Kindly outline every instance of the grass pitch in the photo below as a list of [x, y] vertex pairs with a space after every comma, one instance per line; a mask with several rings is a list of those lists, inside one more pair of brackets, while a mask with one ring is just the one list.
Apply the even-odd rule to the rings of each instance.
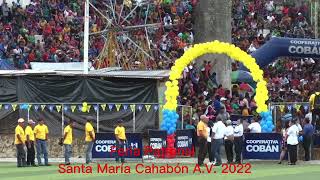
[[[57, 180], [61, 179], [66, 180], [78, 179], [101, 180], [109, 179], [114, 180], [163, 180], [167, 179], [174, 180], [192, 180], [201, 178], [201, 180], [207, 179], [222, 180], [244, 179], [265, 180], [301, 180], [318, 179], [320, 175], [320, 165], [305, 165], [307, 164], [293, 166], [289, 166], [284, 164], [280, 165], [273, 162], [252, 162], [251, 174], [222, 174], [222, 167], [213, 168], [218, 173], [192, 173], [195, 165], [191, 164], [181, 164], [189, 167], [189, 173], [179, 174], [137, 174], [135, 171], [135, 167], [137, 163], [128, 163], [132, 170], [130, 174], [105, 174], [97, 173], [97, 164], [92, 164], [93, 170], [93, 174], [60, 174], [58, 164], [54, 164], [48, 167], [35, 167], [17, 168], [15, 163], [0, 163], [0, 180]], [[118, 165], [114, 163], [109, 163], [109, 165]], [[146, 163], [144, 165], [150, 165], [152, 164]], [[207, 168], [202, 167], [202, 171]], [[157, 165], [165, 165], [163, 164], [154, 164]], [[176, 165], [175, 163], [170, 165]]]

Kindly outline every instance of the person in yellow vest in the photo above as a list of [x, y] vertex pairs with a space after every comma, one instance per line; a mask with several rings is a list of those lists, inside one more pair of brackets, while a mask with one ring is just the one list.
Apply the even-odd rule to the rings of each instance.
[[209, 133], [207, 129], [209, 120], [209, 119], [210, 118], [205, 115], [201, 115], [200, 118], [201, 121], [198, 123], [197, 128], [198, 143], [199, 147], [198, 158], [198, 165], [202, 166], [204, 162], [207, 152], [207, 142]]
[[309, 103], [310, 107], [310, 111], [312, 114], [312, 119], [311, 124], [314, 125], [316, 130], [320, 131], [320, 87], [320, 83], [317, 87], [316, 92], [310, 96]]
[[34, 127], [35, 122], [31, 119], [29, 120], [28, 121], [28, 125], [25, 129], [26, 140], [27, 152], [27, 166], [32, 166], [36, 167], [35, 162], [35, 153], [34, 144], [35, 138], [33, 129]]
[[50, 164], [48, 162], [48, 153], [47, 148], [48, 132], [49, 134], [48, 127], [44, 124], [44, 120], [42, 118], [38, 120], [38, 125], [35, 126], [34, 131], [35, 136], [36, 140], [36, 144], [37, 156], [38, 165], [41, 166], [43, 165], [41, 161], [41, 158], [42, 154], [43, 154], [45, 162], [45, 166], [50, 166]]
[[92, 162], [92, 150], [95, 139], [95, 132], [93, 127], [92, 124], [93, 117], [87, 117], [87, 123], [85, 125], [85, 134], [86, 150], [86, 164], [88, 164]]
[[74, 121], [72, 120], [70, 120], [68, 125], [64, 128], [64, 135], [63, 140], [64, 140], [63, 142], [65, 150], [64, 157], [65, 155], [65, 163], [66, 165], [70, 165], [70, 160], [72, 153], [72, 149], [73, 135], [73, 131]]
[[[116, 159], [116, 162], [119, 162], [119, 156], [121, 156], [121, 163], [125, 163], [124, 153], [122, 152], [125, 152], [126, 136], [125, 132], [125, 128], [123, 124], [123, 120], [120, 119], [116, 128], [115, 127], [115, 131], [116, 145], [117, 151], [115, 155]], [[120, 151], [122, 154], [119, 154]], [[120, 150], [121, 148], [121, 151]]]
[[26, 165], [26, 157], [24, 148], [25, 144], [25, 133], [23, 127], [24, 129], [24, 120], [25, 119], [22, 118], [18, 119], [18, 124], [16, 128], [15, 129], [15, 141], [17, 156], [17, 167], [25, 167]]

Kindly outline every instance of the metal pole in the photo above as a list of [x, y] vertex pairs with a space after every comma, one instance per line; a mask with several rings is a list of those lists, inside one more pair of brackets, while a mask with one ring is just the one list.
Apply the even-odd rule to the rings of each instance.
[[184, 117], [183, 112], [184, 114], [184, 106], [182, 106], [181, 117], [181, 129], [183, 130]]
[[133, 132], [135, 132], [136, 116], [135, 109], [133, 111]]
[[62, 121], [61, 126], [62, 128], [62, 130], [61, 133], [63, 137], [64, 122], [64, 106], [62, 103], [62, 119], [61, 117]]
[[27, 116], [28, 122], [30, 119], [30, 108], [28, 107]]
[[89, 5], [89, 0], [86, 0], [85, 4], [85, 8], [84, 23], [84, 51], [83, 68], [84, 74], [88, 74], [88, 62], [89, 56], [88, 58], [89, 44]]
[[99, 108], [100, 105], [98, 103], [97, 114], [97, 120], [96, 118], [97, 122], [97, 131], [99, 134], [99, 112], [100, 106]]
[[318, 22], [319, 18], [319, 0], [316, 0], [315, 3], [315, 9], [314, 7], [315, 11], [315, 20], [314, 24], [315, 32], [315, 38], [317, 39], [319, 35], [319, 26]]

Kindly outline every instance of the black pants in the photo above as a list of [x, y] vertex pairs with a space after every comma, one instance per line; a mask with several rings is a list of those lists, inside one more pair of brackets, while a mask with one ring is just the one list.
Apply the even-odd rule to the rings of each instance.
[[198, 140], [199, 149], [198, 156], [198, 164], [201, 165], [202, 165], [206, 156], [207, 152], [207, 139], [203, 137], [199, 137]]
[[26, 164], [26, 157], [25, 153], [24, 146], [23, 144], [18, 144], [16, 145], [17, 159], [17, 166], [20, 167], [25, 166]]
[[125, 147], [126, 143], [126, 141], [124, 140], [120, 140], [120, 142], [117, 141], [116, 144], [117, 151], [115, 155], [116, 162], [119, 162], [119, 158], [121, 159], [121, 163], [124, 163], [125, 161], [125, 148], [128, 148], [128, 146]]
[[310, 159], [310, 151], [312, 139], [312, 136], [303, 136], [303, 147], [305, 151], [305, 161], [309, 161]]
[[289, 145], [288, 143], [288, 149], [290, 158], [290, 162], [293, 164], [295, 164], [297, 161], [297, 145]]
[[227, 158], [227, 160], [229, 163], [233, 162], [233, 141], [229, 140], [225, 140], [225, 150]]
[[209, 157], [209, 162], [213, 162], [214, 160], [213, 155], [212, 157], [212, 153], [210, 153], [211, 152], [211, 148], [212, 144], [211, 142], [207, 142], [207, 152], [209, 152]]
[[27, 143], [26, 146], [27, 144], [27, 165], [35, 165], [35, 155], [34, 142], [32, 141], [30, 141], [30, 148]]
[[236, 162], [237, 163], [242, 163], [242, 148], [243, 142], [243, 138], [242, 136], [240, 137], [234, 137], [234, 144], [235, 148], [236, 160], [235, 158]]
[[320, 109], [313, 109], [312, 112], [312, 124], [315, 128], [315, 130], [319, 130], [320, 132], [320, 121], [316, 119], [316, 116], [320, 117]]

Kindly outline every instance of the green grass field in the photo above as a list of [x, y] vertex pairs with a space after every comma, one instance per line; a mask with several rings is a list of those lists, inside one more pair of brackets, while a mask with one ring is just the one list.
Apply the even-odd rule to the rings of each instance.
[[[221, 167], [213, 169], [218, 173], [207, 174], [209, 173], [202, 174], [198, 173], [193, 174], [194, 165], [189, 164], [189, 174], [137, 174], [135, 171], [135, 167], [136, 163], [128, 163], [132, 169], [131, 174], [100, 174], [96, 173], [97, 165], [93, 164], [94, 169], [92, 174], [59, 174], [58, 164], [54, 164], [49, 167], [37, 167], [17, 168], [14, 163], [0, 163], [0, 180], [52, 180], [67, 179], [65, 180], [74, 179], [83, 179], [98, 180], [102, 179], [123, 180], [152, 180], [162, 180], [166, 179], [179, 180], [192, 180], [201, 178], [201, 180], [208, 179], [220, 180], [221, 179], [225, 180], [242, 179], [269, 180], [300, 180], [319, 179], [320, 173], [320, 165], [300, 165], [292, 166], [284, 165], [279, 165], [272, 162], [252, 162], [251, 174], [221, 174]], [[164, 164], [156, 164], [160, 166]], [[202, 170], [206, 170], [204, 166]], [[186, 163], [181, 165], [187, 165]]]

